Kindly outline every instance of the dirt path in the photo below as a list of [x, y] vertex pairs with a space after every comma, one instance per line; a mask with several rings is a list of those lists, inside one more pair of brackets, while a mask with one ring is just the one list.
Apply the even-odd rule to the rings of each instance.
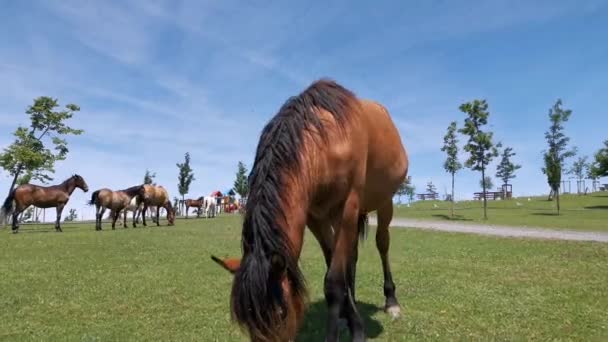
[[[551, 239], [579, 241], [585, 241], [608, 242], [608, 233], [604, 232], [589, 232], [566, 230], [558, 230], [509, 226], [501, 226], [477, 224], [469, 224], [454, 222], [447, 222], [401, 218], [394, 217], [390, 226], [404, 228], [415, 228], [435, 230], [451, 232], [457, 232], [510, 237], [523, 237], [528, 238]], [[370, 216], [369, 221], [370, 225], [376, 225], [376, 217]]]

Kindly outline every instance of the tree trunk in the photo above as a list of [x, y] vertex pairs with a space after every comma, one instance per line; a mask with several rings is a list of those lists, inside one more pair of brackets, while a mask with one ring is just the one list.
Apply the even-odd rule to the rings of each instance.
[[557, 214], [560, 215], [560, 193], [559, 195], [560, 190], [559, 187], [556, 191], [555, 189], [556, 198], [557, 210]]
[[453, 219], [454, 215], [454, 173], [452, 173], [452, 180], [451, 197], [451, 216]]
[[15, 174], [8, 192], [7, 197], [8, 197], [14, 188], [18, 178], [22, 170], [22, 166], [20, 164]]
[[485, 174], [485, 167], [482, 167], [482, 185], [483, 193], [484, 211], [484, 220], [487, 220], [487, 198], [486, 193]]

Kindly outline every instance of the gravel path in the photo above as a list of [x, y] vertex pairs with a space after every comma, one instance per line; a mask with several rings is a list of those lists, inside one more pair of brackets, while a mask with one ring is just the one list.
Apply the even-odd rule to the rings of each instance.
[[[604, 232], [589, 232], [566, 230], [556, 230], [531, 227], [523, 227], [501, 226], [477, 224], [470, 224], [454, 222], [446, 222], [400, 218], [394, 217], [391, 223], [391, 227], [428, 229], [451, 232], [457, 232], [510, 237], [519, 237], [545, 239], [572, 240], [573, 241], [585, 241], [608, 242], [608, 233]], [[369, 225], [376, 225], [376, 217], [369, 216]]]

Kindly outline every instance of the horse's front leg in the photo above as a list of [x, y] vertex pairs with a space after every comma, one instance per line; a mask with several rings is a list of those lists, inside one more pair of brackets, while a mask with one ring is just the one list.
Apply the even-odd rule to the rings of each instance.
[[160, 208], [162, 207], [158, 206], [156, 208], [156, 220], [157, 226], [160, 226], [159, 216], [160, 214]]
[[123, 218], [123, 228], [128, 228], [127, 225], [127, 212], [128, 212], [127, 208], [124, 209]]
[[146, 215], [148, 207], [147, 204], [144, 203], [144, 204], [141, 215], [142, 219], [142, 222], [143, 226], [147, 226], [146, 219]]
[[56, 210], [57, 215], [56, 218], [55, 228], [57, 232], [62, 232], [62, 230], [60, 224], [62, 212], [64, 208], [65, 204], [58, 204]]
[[336, 223], [336, 234], [334, 247], [329, 270], [326, 274], [324, 288], [326, 302], [328, 306], [328, 313], [326, 341], [339, 341], [339, 319], [342, 313], [346, 318], [353, 341], [365, 341], [364, 323], [356, 307], [354, 292], [354, 277], [356, 265], [358, 242], [359, 196], [354, 190], [349, 195], [344, 205], [343, 211]]

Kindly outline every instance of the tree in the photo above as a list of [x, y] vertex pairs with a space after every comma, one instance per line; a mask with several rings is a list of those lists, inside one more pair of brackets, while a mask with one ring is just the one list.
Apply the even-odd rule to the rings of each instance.
[[444, 167], [445, 171], [451, 174], [452, 181], [451, 184], [451, 206], [450, 210], [452, 218], [454, 215], [454, 187], [455, 173], [461, 169], [462, 169], [462, 164], [458, 160], [458, 145], [458, 140], [456, 136], [457, 127], [457, 123], [453, 120], [448, 127], [446, 135], [444, 137], [444, 144], [441, 150], [447, 153], [447, 157], [444, 163]]
[[511, 157], [516, 155], [511, 147], [505, 147], [502, 151], [500, 163], [497, 166], [497, 170], [496, 177], [502, 180], [502, 185], [508, 185], [510, 180], [516, 178], [515, 171], [521, 168], [521, 165], [516, 164], [511, 161]]
[[190, 156], [187, 151], [185, 154], [185, 159], [183, 163], [178, 163], [176, 164], [179, 170], [178, 183], [178, 191], [182, 197], [182, 205], [184, 200], [185, 196], [189, 191], [189, 187], [192, 181], [195, 180], [193, 172], [190, 166]]
[[429, 181], [427, 184], [426, 189], [427, 193], [434, 194], [436, 194], [437, 193], [435, 185], [431, 182], [433, 181]]
[[[480, 180], [480, 186], [482, 189], [490, 189], [494, 186], [492, 178], [490, 176], [486, 176], [483, 180]], [[484, 191], [485, 194], [485, 190]]]
[[412, 182], [412, 178], [411, 176], [407, 176], [403, 184], [404, 186], [404, 195], [408, 197], [408, 201], [410, 204], [413, 200], [415, 195], [415, 187]]
[[76, 220], [77, 218], [76, 209], [72, 208], [73, 209], [70, 209], [68, 214], [65, 218], [64, 221], [67, 222], [71, 222]]
[[589, 172], [595, 177], [589, 177], [592, 178], [597, 179], [601, 177], [608, 176], [608, 139], [604, 141], [604, 147], [597, 151], [594, 156], [594, 161], [591, 163]]
[[589, 166], [587, 162], [587, 156], [580, 156], [573, 164], [568, 173], [574, 175], [577, 180], [577, 193], [579, 194], [585, 190], [583, 184], [585, 176], [588, 174]]
[[249, 189], [247, 173], [248, 171], [244, 163], [240, 161], [238, 163], [238, 167], [236, 175], [236, 178], [234, 182], [234, 189], [242, 198], [246, 198], [248, 194]]
[[544, 153], [544, 166], [542, 170], [547, 176], [547, 180], [552, 192], [556, 197], [558, 216], [560, 212], [560, 201], [559, 194], [563, 165], [566, 159], [572, 157], [576, 154], [576, 149], [568, 149], [568, 143], [570, 138], [565, 136], [563, 132], [564, 127], [563, 124], [567, 122], [572, 112], [571, 110], [565, 110], [561, 107], [563, 102], [559, 98], [554, 105], [549, 111], [550, 126], [548, 131], [544, 133], [549, 148]]
[[[396, 190], [396, 194], [398, 197], [398, 202], [401, 203], [401, 196], [409, 196], [410, 192], [413, 192], [414, 187], [411, 183], [411, 176], [407, 176], [400, 185], [397, 191]], [[410, 201], [411, 203], [411, 198]]]
[[146, 184], [153, 184], [154, 180], [155, 176], [156, 178], [156, 173], [151, 173], [147, 168], [146, 170], [143, 183]]
[[[477, 100], [462, 104], [458, 109], [469, 116], [465, 120], [463, 128], [459, 129], [459, 132], [469, 137], [467, 143], [464, 147], [464, 150], [469, 153], [469, 158], [465, 161], [465, 166], [475, 171], [481, 171], [481, 180], [485, 180], [485, 171], [488, 165], [498, 154], [497, 150], [492, 141], [493, 133], [483, 131], [482, 127], [488, 123], [488, 118], [489, 114], [487, 100]], [[484, 219], [487, 219], [487, 199], [484, 195]], [[483, 194], [487, 189], [483, 186]]]
[[29, 127], [19, 126], [14, 133], [15, 141], [0, 153], [0, 166], [14, 178], [9, 188], [9, 195], [20, 176], [25, 172], [29, 180], [34, 179], [44, 183], [53, 179], [48, 173], [54, 173], [55, 162], [64, 160], [69, 152], [67, 142], [63, 137], [71, 134], [76, 135], [82, 134], [83, 130], [71, 128], [65, 122], [81, 109], [76, 104], [67, 104], [64, 111], [54, 111], [59, 104], [57, 100], [50, 97], [41, 96], [35, 99], [33, 104], [25, 112], [29, 115], [30, 123]]

